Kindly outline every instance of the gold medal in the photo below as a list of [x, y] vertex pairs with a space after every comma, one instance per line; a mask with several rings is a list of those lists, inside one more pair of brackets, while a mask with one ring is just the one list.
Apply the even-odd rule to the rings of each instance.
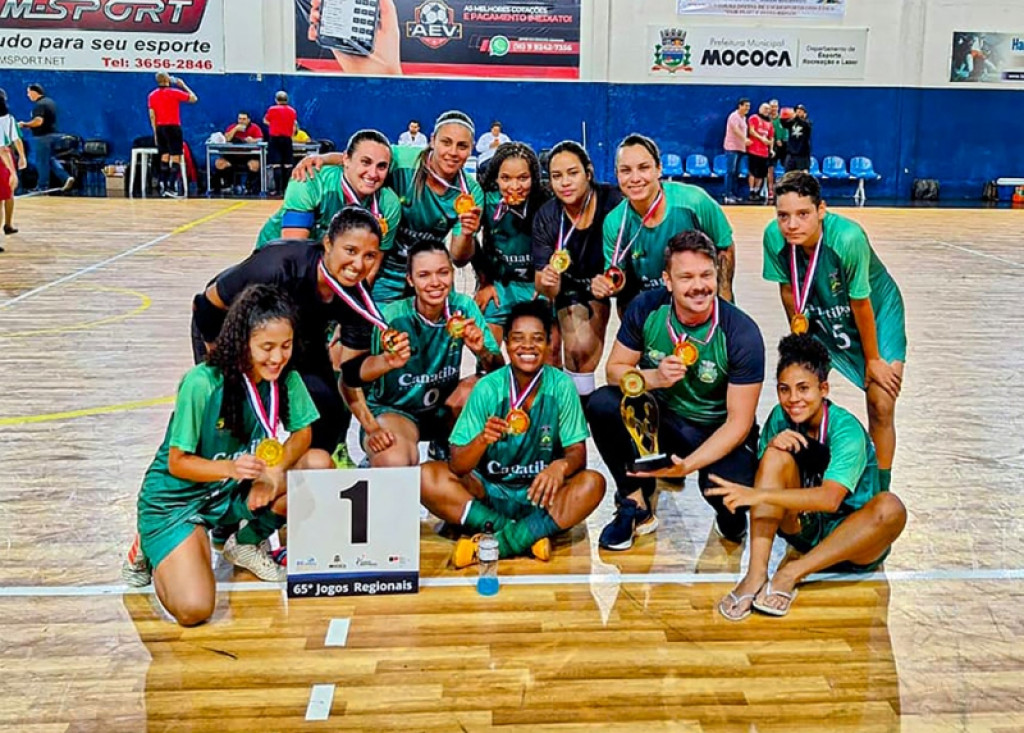
[[687, 340], [676, 344], [674, 350], [674, 355], [682, 361], [686, 367], [691, 366], [697, 362], [699, 355], [698, 348], [691, 341]]
[[376, 218], [380, 228], [382, 237], [386, 236], [389, 230], [389, 226], [386, 218], [382, 215], [378, 215]]
[[389, 327], [382, 335], [381, 339], [386, 352], [394, 354], [397, 350], [397, 339], [399, 335], [398, 331]]
[[624, 395], [628, 397], [638, 397], [644, 394], [646, 390], [646, 385], [645, 380], [641, 372], [637, 370], [629, 370], [623, 374], [620, 380], [620, 388]]
[[463, 338], [467, 323], [467, 320], [458, 313], [452, 315], [447, 319], [446, 326], [446, 330], [449, 336], [454, 339], [458, 339]]
[[517, 206], [523, 202], [525, 198], [509, 191], [504, 198], [506, 205], [511, 206]]
[[798, 335], [807, 333], [809, 329], [809, 319], [802, 313], [796, 313], [791, 319], [790, 325], [791, 327], [791, 332]]
[[283, 446], [278, 440], [271, 438], [265, 438], [257, 445], [254, 456], [263, 461], [269, 467], [274, 467], [282, 462], [284, 454], [284, 450]]
[[611, 281], [612, 286], [616, 291], [622, 288], [626, 281], [626, 276], [624, 271], [620, 268], [616, 266], [612, 266], [605, 272], [605, 276]]
[[472, 195], [465, 193], [461, 193], [456, 198], [454, 202], [454, 210], [460, 216], [468, 213], [476, 207], [476, 202]]
[[508, 432], [513, 435], [522, 435], [528, 431], [530, 424], [530, 419], [528, 415], [524, 410], [516, 408], [511, 410], [506, 417], [506, 421], [508, 424]]
[[561, 274], [567, 271], [571, 263], [571, 257], [567, 250], [562, 249], [560, 250], [556, 250], [551, 256], [549, 263], [554, 270], [558, 273]]

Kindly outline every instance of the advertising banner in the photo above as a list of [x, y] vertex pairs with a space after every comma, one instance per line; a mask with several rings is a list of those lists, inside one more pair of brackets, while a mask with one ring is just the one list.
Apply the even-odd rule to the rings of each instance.
[[796, 79], [859, 79], [864, 77], [868, 29], [696, 27], [692, 28], [648, 26], [648, 42], [649, 76], [684, 81], [693, 78], [741, 78], [753, 82], [763, 79], [781, 80]]
[[950, 82], [983, 83], [1024, 83], [1024, 33], [1016, 34], [1010, 33], [966, 32], [958, 31], [953, 34], [952, 54]]
[[520, 0], [512, 2], [475, 2], [471, 0], [295, 0], [296, 48], [296, 69], [315, 73], [545, 79], [575, 79], [579, 77], [581, 0]]
[[220, 73], [224, 71], [223, 0], [23, 0], [0, 0], [0, 68], [63, 70], [155, 71]]
[[846, 9], [846, 0], [677, 0], [677, 14], [688, 14], [739, 15], [751, 16], [842, 17]]

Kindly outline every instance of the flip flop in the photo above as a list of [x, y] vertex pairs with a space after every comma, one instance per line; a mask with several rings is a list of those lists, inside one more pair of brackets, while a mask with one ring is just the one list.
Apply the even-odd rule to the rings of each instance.
[[743, 611], [738, 614], [727, 612], [726, 607], [727, 602], [734, 609], [747, 600], [753, 601], [760, 591], [760, 589], [754, 593], [737, 596], [734, 591], [730, 591], [727, 596], [720, 601], [717, 605], [718, 612], [729, 621], [736, 622], [742, 621], [751, 615], [751, 611], [752, 603], [746, 607]]
[[769, 580], [757, 595], [758, 596], [763, 590], [765, 600], [772, 596], [777, 596], [783, 598], [786, 602], [782, 608], [774, 608], [770, 606], [766, 606], [763, 602], [759, 603], [756, 598], [752, 603], [752, 608], [764, 614], [779, 617], [787, 616], [792, 603], [798, 595], [798, 589], [794, 588], [794, 590], [790, 593], [774, 590]]

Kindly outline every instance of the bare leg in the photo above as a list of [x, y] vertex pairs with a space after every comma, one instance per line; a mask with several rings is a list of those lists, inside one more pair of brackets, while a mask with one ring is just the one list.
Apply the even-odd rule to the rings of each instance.
[[[807, 554], [787, 562], [778, 569], [772, 580], [772, 590], [789, 593], [808, 575], [833, 566], [841, 562], [850, 562], [860, 565], [867, 565], [878, 560], [902, 532], [907, 518], [905, 507], [897, 496], [889, 492], [884, 492], [875, 496], [863, 507], [849, 516], [830, 534]], [[774, 595], [763, 600], [764, 606], [779, 607], [786, 603], [785, 599]]]
[[[885, 470], [892, 468], [896, 446], [896, 435], [894, 419], [895, 406], [896, 400], [874, 383], [868, 383], [866, 392], [869, 430], [872, 440], [876, 448], [879, 468]], [[904, 362], [893, 362], [893, 366], [902, 379], [904, 368]]]
[[442, 461], [427, 462], [421, 466], [421, 503], [434, 515], [447, 522], [454, 524], [460, 524], [468, 501], [485, 498], [485, 490], [478, 480], [470, 474], [460, 478], [450, 471], [447, 463]]
[[547, 509], [551, 516], [560, 528], [568, 529], [585, 520], [601, 502], [606, 490], [606, 479], [599, 473], [592, 470], [582, 470], [570, 478], [566, 484], [556, 495], [554, 500]]
[[562, 339], [560, 327], [556, 317], [552, 327], [551, 340], [551, 348], [549, 351], [547, 363], [557, 368], [562, 368], [563, 363], [562, 354]]
[[445, 404], [451, 411], [453, 418], [457, 419], [464, 408], [470, 394], [473, 388], [479, 380], [479, 376], [473, 375], [464, 378], [460, 381], [455, 389], [445, 402]]
[[153, 571], [153, 580], [157, 596], [164, 606], [182, 626], [195, 626], [209, 619], [215, 608], [216, 584], [211, 565], [211, 551], [206, 529], [197, 525], [188, 538], [174, 549]]
[[419, 465], [419, 430], [415, 423], [403, 416], [393, 413], [385, 412], [378, 417], [378, 421], [382, 428], [391, 431], [395, 438], [394, 445], [378, 453], [371, 452], [365, 439], [362, 446], [370, 459], [371, 467], [390, 467], [413, 466]]
[[585, 305], [575, 304], [559, 311], [558, 316], [565, 356], [565, 368], [571, 372], [580, 373], [592, 373], [597, 369], [603, 353], [610, 309], [606, 302], [592, 301], [590, 305], [593, 314], [589, 314]]
[[3, 206], [5, 221], [4, 226], [8, 229], [13, 229], [13, 217], [15, 201], [13, 197], [3, 202]]
[[501, 345], [503, 341], [503, 330], [502, 326], [495, 324], [488, 324], [488, 328], [489, 328], [493, 337], [498, 344]]

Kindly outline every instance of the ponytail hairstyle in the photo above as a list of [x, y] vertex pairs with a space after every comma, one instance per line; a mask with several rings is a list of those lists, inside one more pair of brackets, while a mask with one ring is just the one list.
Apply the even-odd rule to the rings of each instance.
[[779, 355], [776, 378], [779, 378], [784, 370], [790, 366], [797, 365], [815, 374], [821, 382], [827, 382], [831, 366], [831, 362], [828, 350], [823, 344], [808, 333], [802, 334], [790, 334], [781, 339], [778, 346]]
[[[247, 287], [232, 303], [213, 348], [206, 357], [207, 364], [220, 370], [224, 379], [223, 395], [220, 416], [224, 421], [224, 426], [240, 443], [247, 443], [251, 436], [245, 431], [244, 410], [248, 398], [244, 377], [253, 371], [249, 341], [254, 331], [274, 320], [287, 320], [295, 333], [298, 319], [296, 307], [287, 293], [275, 285], [255, 284]], [[287, 389], [279, 389], [280, 419], [287, 424], [289, 406]], [[293, 350], [293, 359], [284, 365], [278, 381], [283, 382], [291, 370], [295, 355]]]
[[616, 150], [616, 164], [620, 153], [625, 147], [640, 146], [647, 150], [653, 158], [657, 167], [661, 167], [661, 155], [658, 146], [653, 139], [644, 135], [637, 133], [631, 133], [624, 138], [619, 144]]
[[465, 113], [458, 110], [450, 110], [442, 113], [435, 121], [434, 127], [429, 139], [428, 146], [422, 150], [417, 160], [416, 172], [414, 178], [414, 190], [417, 197], [422, 195], [427, 182], [428, 174], [426, 167], [428, 158], [433, 153], [433, 138], [443, 126], [450, 124], [460, 125], [468, 129], [471, 139], [475, 139], [475, 127], [471, 118]]
[[536, 154], [528, 144], [520, 142], [512, 142], [499, 145], [490, 161], [480, 184], [484, 191], [497, 191], [499, 188], [497, 183], [502, 163], [510, 159], [521, 159], [526, 161], [528, 166], [531, 180], [531, 187], [528, 199], [527, 211], [535, 212], [549, 197], [541, 181], [540, 166], [539, 160]]
[[376, 217], [372, 213], [357, 205], [350, 204], [338, 211], [331, 220], [325, 237], [328, 247], [332, 246], [338, 237], [351, 230], [364, 229], [375, 235], [379, 241], [383, 238], [381, 227]]
[[350, 157], [354, 155], [355, 151], [359, 144], [365, 141], [369, 141], [378, 143], [390, 148], [391, 144], [388, 138], [381, 132], [377, 130], [366, 128], [357, 131], [351, 135], [347, 142], [345, 151], [346, 155]]

